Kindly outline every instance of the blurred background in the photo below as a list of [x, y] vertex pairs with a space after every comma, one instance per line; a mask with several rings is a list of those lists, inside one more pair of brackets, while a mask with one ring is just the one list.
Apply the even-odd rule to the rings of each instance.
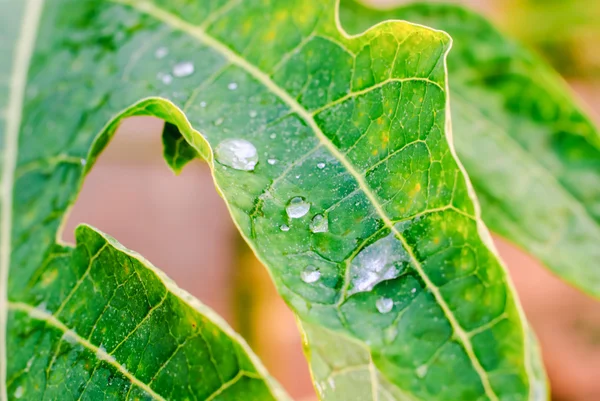
[[[73, 230], [79, 223], [86, 222], [114, 236], [126, 246], [139, 252], [164, 271], [182, 287], [213, 308], [244, 336], [271, 372], [296, 400], [312, 400], [314, 395], [298, 332], [292, 315], [276, 293], [266, 272], [241, 240], [222, 201], [215, 191], [208, 167], [199, 161], [192, 162], [177, 178], [167, 167], [162, 158], [161, 121], [145, 118], [132, 118], [125, 122], [86, 180], [81, 194], [70, 216], [63, 235], [65, 240], [73, 242]], [[498, 248], [509, 268], [525, 310], [540, 340], [553, 391], [553, 401], [600, 401], [600, 304], [562, 283], [548, 273], [534, 260], [511, 245], [496, 238]], [[600, 125], [600, 104], [600, 0], [464, 0], [463, 3], [485, 14], [507, 33], [538, 52], [560, 72], [589, 107]], [[384, 7], [399, 4], [397, 0], [382, 0], [370, 2]]]

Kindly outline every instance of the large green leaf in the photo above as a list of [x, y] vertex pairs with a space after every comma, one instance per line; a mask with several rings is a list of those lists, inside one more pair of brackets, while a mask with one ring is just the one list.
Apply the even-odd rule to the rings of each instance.
[[[122, 260], [127, 253], [108, 240], [110, 259], [88, 263], [103, 235], [82, 227], [76, 249], [55, 243], [67, 209], [73, 203], [82, 180], [113, 135], [121, 119], [131, 115], [154, 115], [167, 121], [164, 134], [165, 158], [176, 171], [195, 156], [205, 159], [241, 233], [268, 268], [280, 293], [294, 310], [305, 329], [315, 377], [322, 377], [315, 364], [317, 352], [332, 367], [351, 370], [353, 354], [369, 369], [322, 395], [327, 399], [340, 399], [339, 394], [360, 395], [368, 382], [376, 400], [380, 383], [388, 399], [445, 400], [520, 400], [544, 398], [543, 380], [535, 370], [540, 359], [504, 270], [479, 215], [476, 200], [451, 146], [445, 62], [451, 39], [441, 32], [404, 22], [384, 23], [359, 36], [349, 36], [338, 29], [335, 1], [130, 1], [126, 2], [46, 0], [36, 38], [34, 21], [23, 21], [23, 38], [11, 75], [11, 109], [6, 122], [3, 175], [2, 283], [8, 298], [0, 310], [8, 326], [8, 358], [3, 358], [12, 392], [18, 379], [23, 390], [58, 383], [77, 398], [83, 389], [75, 383], [81, 377], [120, 383], [117, 372], [95, 371], [95, 366], [132, 366], [125, 355], [111, 352], [114, 342], [104, 343], [126, 331], [122, 307], [107, 310], [115, 321], [84, 341], [99, 350], [73, 371], [52, 363], [39, 379], [28, 373], [13, 379], [27, 361], [25, 341], [36, 341], [54, 352], [60, 329], [83, 336], [112, 297], [103, 288], [128, 279]], [[203, 386], [222, 388], [222, 382], [202, 376], [187, 387], [186, 374], [165, 368], [160, 396], [184, 400], [183, 387], [198, 399], [208, 399]], [[180, 330], [192, 330], [168, 314], [150, 328], [164, 332], [164, 341], [181, 339]], [[141, 288], [128, 290], [128, 281], [113, 294], [128, 293], [128, 305], [155, 305]], [[42, 0], [10, 3], [12, 20], [42, 9]], [[173, 359], [189, 374], [208, 369], [198, 358], [191, 361], [178, 351]], [[144, 262], [136, 270], [145, 274], [139, 285], [152, 283], [157, 273]], [[218, 373], [233, 352], [213, 350]], [[130, 375], [154, 389], [158, 384], [141, 370]], [[262, 376], [248, 373], [257, 380], [243, 380], [269, 391]], [[140, 365], [156, 372], [162, 362], [157, 358]], [[128, 349], [133, 356], [145, 355], [141, 344]], [[210, 345], [237, 345], [221, 336]], [[92, 391], [113, 391], [93, 380]], [[53, 359], [38, 349], [45, 368]], [[232, 391], [220, 393], [216, 400], [235, 396]], [[31, 66], [27, 70], [27, 48], [32, 51]], [[27, 323], [43, 315], [45, 323]], [[238, 367], [236, 375], [255, 369]], [[177, 311], [191, 313], [183, 303]]]
[[600, 183], [600, 136], [598, 130], [574, 99], [562, 79], [542, 61], [500, 33], [480, 16], [458, 6], [446, 4], [415, 4], [385, 11], [372, 10], [351, 1], [343, 2], [342, 21], [349, 30], [358, 32], [380, 21], [392, 18], [402, 18], [444, 30], [454, 38], [454, 47], [448, 62], [450, 85], [452, 93], [452, 118], [457, 151], [468, 172], [482, 205], [483, 219], [491, 230], [513, 242], [533, 255], [559, 276], [593, 296], [600, 297]]

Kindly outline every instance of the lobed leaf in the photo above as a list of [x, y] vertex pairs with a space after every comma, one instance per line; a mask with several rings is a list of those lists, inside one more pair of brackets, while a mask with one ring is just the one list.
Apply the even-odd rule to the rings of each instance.
[[[0, 312], [8, 327], [8, 356], [1, 359], [12, 394], [17, 379], [22, 389], [46, 391], [32, 374], [22, 375], [28, 341], [57, 350], [74, 345], [61, 340], [60, 331], [78, 334], [76, 344], [98, 348], [70, 374], [41, 353], [47, 383], [70, 389], [74, 399], [104, 391], [107, 398], [124, 398], [129, 390], [152, 395], [123, 373], [130, 360], [145, 356], [139, 342], [123, 354], [112, 349], [128, 330], [112, 321], [88, 339], [91, 319], [127, 294], [127, 307], [140, 307], [137, 315], [117, 303], [109, 316], [121, 324], [124, 311], [135, 315], [127, 324], [139, 321], [144, 305], [157, 305], [145, 296], [165, 293], [158, 273], [145, 262], [132, 262], [114, 241], [88, 227], [81, 228], [76, 249], [55, 243], [62, 222], [86, 175], [124, 117], [149, 114], [165, 120], [165, 158], [176, 172], [197, 155], [208, 162], [238, 229], [269, 270], [280, 293], [296, 313], [306, 334], [307, 350], [316, 379], [329, 375], [336, 389], [320, 387], [322, 399], [367, 399], [412, 400], [536, 400], [545, 398], [543, 373], [539, 373], [539, 356], [505, 272], [479, 215], [476, 199], [452, 148], [445, 63], [451, 40], [445, 33], [405, 22], [387, 22], [354, 37], [339, 28], [335, 0], [195, 2], [165, 1], [84, 2], [71, 0], [30, 0], [13, 4], [14, 14], [41, 12], [39, 34], [35, 35], [36, 18], [25, 18], [21, 47], [33, 53], [16, 57], [11, 80], [11, 113], [7, 113], [3, 167], [2, 284], [8, 299], [0, 304]], [[147, 329], [172, 334], [161, 339], [178, 349], [167, 362], [157, 355], [131, 375], [163, 398], [231, 399], [243, 385], [253, 385], [255, 399], [284, 397], [225, 325], [206, 320], [183, 301]], [[188, 349], [205, 357], [197, 368], [186, 360], [185, 339], [199, 332], [208, 337], [213, 361], [199, 345]], [[111, 244], [106, 259], [89, 261], [102, 241]], [[191, 376], [211, 368], [223, 377]], [[181, 321], [191, 314], [198, 325], [191, 328]], [[87, 387], [76, 384], [80, 377], [92, 379]], [[233, 348], [241, 363], [229, 364]], [[161, 381], [146, 373], [146, 368], [163, 377]], [[68, 256], [54, 260], [58, 248]], [[144, 277], [136, 282], [126, 270]], [[159, 289], [148, 294], [141, 284]], [[336, 373], [354, 370], [357, 376]], [[234, 386], [222, 385], [237, 377]], [[75, 363], [65, 356], [60, 363]]]
[[450, 85], [452, 92], [452, 118], [457, 152], [467, 171], [482, 204], [483, 218], [491, 230], [529, 252], [560, 277], [594, 297], [600, 297], [600, 249], [597, 245], [600, 241], [600, 137], [598, 129], [572, 95], [562, 79], [543, 61], [499, 32], [485, 19], [459, 6], [447, 4], [411, 4], [388, 10], [373, 10], [351, 0], [342, 3], [342, 20], [349, 30], [358, 32], [378, 22], [392, 18], [402, 18], [444, 30], [454, 38], [454, 50], [450, 53], [448, 62]]

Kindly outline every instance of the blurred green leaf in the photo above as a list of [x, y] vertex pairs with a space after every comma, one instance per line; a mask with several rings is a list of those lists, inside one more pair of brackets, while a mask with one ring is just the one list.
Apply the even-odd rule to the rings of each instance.
[[[11, 20], [17, 21], [10, 43], [22, 32], [14, 67], [3, 65], [12, 85], [2, 89], [10, 101], [4, 129], [3, 174], [2, 284], [8, 295], [0, 310], [8, 326], [8, 356], [0, 358], [11, 397], [41, 398], [50, 392], [85, 397], [125, 398], [129, 388], [151, 398], [224, 400], [275, 398], [277, 393], [267, 377], [223, 323], [202, 318], [197, 308], [183, 302], [150, 265], [88, 226], [79, 229], [77, 248], [55, 244], [66, 211], [72, 204], [84, 178], [124, 117], [149, 114], [167, 121], [164, 134], [166, 161], [177, 171], [196, 154], [210, 164], [218, 191], [222, 194], [241, 233], [271, 273], [277, 287], [305, 327], [310, 355], [322, 354], [336, 391], [319, 386], [323, 399], [365, 400], [363, 391], [369, 387], [371, 398], [463, 401], [543, 399], [543, 380], [534, 370], [540, 359], [504, 270], [479, 215], [476, 200], [452, 149], [445, 67], [451, 39], [444, 33], [404, 22], [384, 23], [359, 36], [349, 36], [338, 29], [335, 1], [207, 2], [168, 1], [97, 2], [61, 0], [46, 1], [36, 40], [35, 27], [42, 0], [12, 3]], [[121, 354], [118, 344], [143, 315], [143, 305], [155, 306], [157, 293], [179, 302], [141, 333], [154, 351], [145, 353], [139, 340]], [[27, 354], [33, 352], [42, 367], [30, 375]], [[185, 339], [193, 335], [208, 342], [187, 349]], [[136, 281], [126, 272], [127, 262], [143, 278]], [[344, 373], [354, 370], [355, 353], [359, 371], [356, 380]], [[103, 330], [93, 330], [104, 315], [108, 319]], [[96, 352], [77, 352], [80, 344]]]

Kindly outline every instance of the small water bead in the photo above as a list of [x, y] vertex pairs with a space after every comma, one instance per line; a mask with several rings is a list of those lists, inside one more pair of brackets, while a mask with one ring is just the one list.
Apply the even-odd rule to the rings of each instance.
[[168, 48], [164, 47], [160, 47], [156, 49], [155, 53], [155, 57], [159, 59], [161, 59], [168, 55], [169, 51], [168, 52]]
[[200, 103], [200, 107], [205, 108], [207, 106], [207, 102], [205, 101], [201, 101]]
[[289, 217], [293, 219], [301, 218], [307, 214], [310, 208], [310, 203], [306, 201], [303, 197], [295, 197], [291, 199], [286, 207], [286, 212]]
[[310, 228], [311, 232], [316, 233], [323, 233], [328, 231], [328, 221], [327, 217], [326, 217], [321, 214], [316, 214], [313, 218], [310, 223]]
[[426, 365], [421, 365], [416, 369], [416, 373], [419, 378], [424, 378], [426, 375], [428, 371], [428, 366]]
[[214, 121], [214, 125], [216, 126], [220, 126], [224, 121], [224, 119], [222, 118], [218, 118], [218, 119]]
[[306, 283], [311, 284], [309, 283], [314, 283], [320, 279], [321, 275], [321, 273], [319, 269], [313, 266], [308, 265], [305, 270], [301, 272], [301, 279]]
[[255, 110], [251, 110], [249, 113], [249, 115], [251, 118], [255, 118], [258, 114]]
[[23, 396], [24, 392], [24, 390], [22, 386], [18, 386], [14, 393], [14, 397], [18, 399], [19, 399]]
[[290, 230], [290, 227], [285, 224], [283, 224], [280, 226], [280, 230], [284, 232], [286, 232]]
[[237, 170], [253, 171], [258, 161], [258, 155], [256, 147], [251, 143], [243, 139], [226, 139], [217, 146], [215, 153], [217, 160], [222, 164], [233, 168]]
[[83, 166], [85, 166], [87, 162], [86, 159], [82, 158], [80, 160], [80, 164]]
[[168, 85], [169, 84], [173, 81], [173, 77], [170, 74], [161, 72], [157, 74], [157, 78], [164, 84]]
[[411, 290], [411, 294], [412, 292], [413, 294], [416, 293], [417, 289], [418, 288], [412, 288]]
[[273, 165], [274, 165], [278, 162], [277, 161], [276, 159], [271, 159], [273, 158], [267, 160], [268, 164]]
[[275, 139], [277, 135], [274, 133], [273, 132], [270, 136], [271, 139]]
[[376, 307], [379, 312], [383, 314], [389, 313], [392, 309], [394, 305], [393, 299], [382, 297], [376, 300]]
[[238, 84], [234, 82], [232, 82], [228, 84], [228, 89], [231, 90], [236, 90], [238, 88]]
[[317, 166], [319, 169], [323, 169], [326, 165], [325, 163], [321, 162], [317, 164]]
[[193, 62], [186, 61], [185, 62], [181, 62], [177, 64], [174, 66], [172, 71], [174, 76], [177, 77], [185, 77], [190, 75], [194, 73], [195, 70]]

